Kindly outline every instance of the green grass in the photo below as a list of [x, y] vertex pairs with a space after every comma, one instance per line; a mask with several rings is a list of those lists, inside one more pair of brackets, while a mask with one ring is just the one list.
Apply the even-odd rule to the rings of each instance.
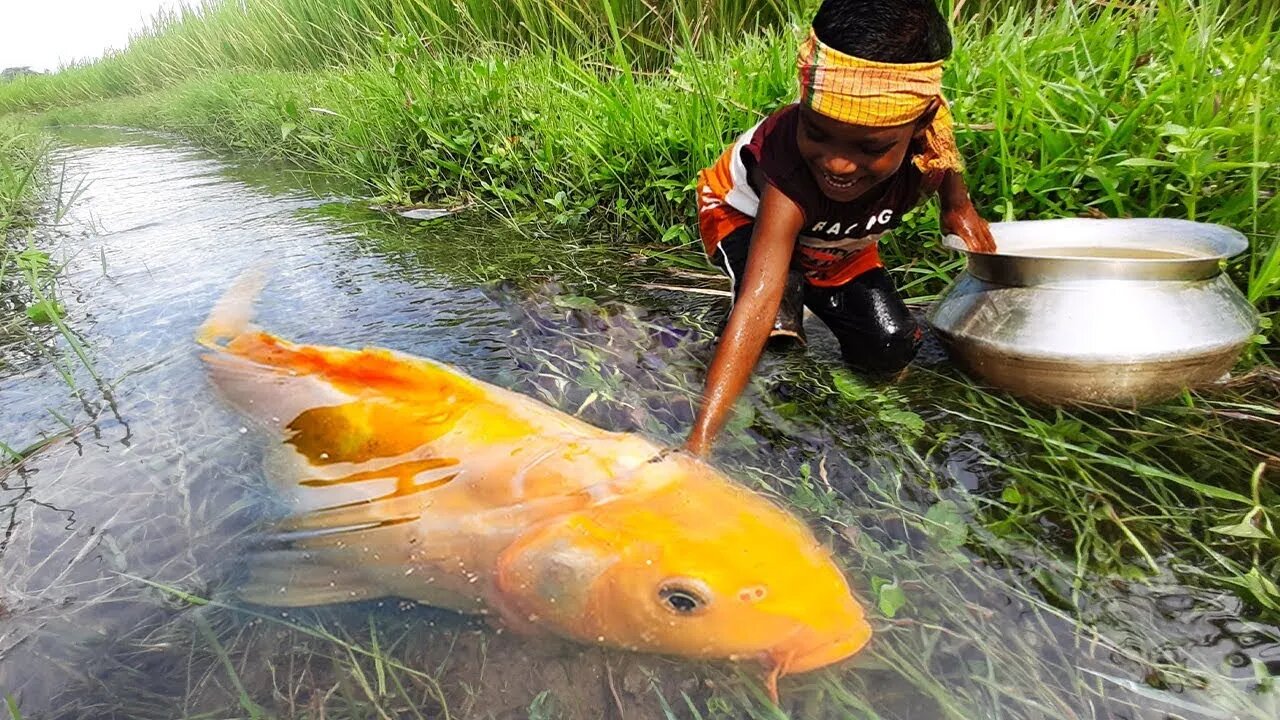
[[[58, 286], [62, 265], [49, 253], [46, 241], [83, 188], [50, 183], [48, 168], [49, 140], [37, 129], [24, 122], [11, 126], [0, 125], [0, 373], [9, 374], [24, 371], [33, 359], [49, 364], [80, 403], [88, 403], [87, 395], [75, 378], [78, 366], [86, 371], [90, 379], [105, 393], [103, 381], [96, 373], [87, 349], [66, 323]], [[35, 428], [20, 438], [0, 438], [0, 473], [73, 429], [56, 411], [50, 411], [57, 428], [51, 433]]]
[[32, 224], [37, 207], [41, 186], [39, 172], [42, 165], [45, 150], [38, 136], [21, 128], [0, 126], [0, 237], [6, 237], [14, 230]]
[[[613, 24], [599, 2], [447, 3], [459, 17], [440, 24], [446, 4], [424, 0], [396, 13], [376, 2], [261, 1], [213, 5], [202, 14], [163, 18], [128, 51], [94, 64], [0, 86], [0, 111], [44, 110], [53, 122], [105, 122], [175, 130], [200, 143], [293, 160], [361, 181], [379, 201], [444, 203], [471, 197], [520, 222], [592, 223], [620, 234], [687, 245], [695, 261], [692, 179], [737, 132], [794, 96], [792, 60], [799, 26], [780, 7], [757, 17], [730, 5], [710, 15], [688, 8], [663, 22], [631, 3], [614, 4]], [[1175, 0], [1101, 4], [1077, 0], [1027, 12], [1003, 2], [970, 9], [956, 21], [956, 52], [945, 79], [960, 125], [958, 133], [974, 197], [990, 220], [1083, 215], [1183, 217], [1227, 224], [1249, 234], [1250, 252], [1234, 261], [1230, 272], [1265, 316], [1275, 316], [1280, 289], [1280, 202], [1274, 194], [1280, 160], [1274, 107], [1280, 99], [1271, 68], [1278, 51], [1275, 6], [1262, 3], [1257, 14], [1232, 13], [1222, 0], [1194, 3]], [[938, 292], [960, 264], [937, 245], [933, 208], [925, 208], [886, 250], [888, 261], [909, 275], [908, 293], [925, 298]], [[515, 23], [502, 13], [542, 17]], [[764, 29], [743, 35], [741, 22]]]
[[210, 72], [250, 69], [322, 70], [387, 62], [386, 45], [401, 42], [429, 54], [471, 54], [480, 43], [514, 52], [534, 50], [564, 52], [579, 58], [611, 59], [615, 46], [642, 67], [665, 67], [673, 56], [670, 38], [678, 33], [671, 16], [689, 18], [687, 38], [696, 46], [704, 38], [731, 36], [775, 25], [813, 3], [796, 0], [681, 0], [658, 5], [640, 0], [482, 0], [394, 2], [390, 0], [257, 0], [247, 3], [206, 0], [200, 8], [161, 14], [135, 38], [128, 49], [97, 62], [63, 71], [57, 78], [31, 77], [14, 82], [21, 104], [61, 105], [69, 101], [138, 93]]
[[[57, 310], [53, 301], [43, 303], [39, 293], [48, 291], [51, 278], [54, 273], [49, 257], [33, 245], [31, 231], [39, 224], [45, 187], [43, 173], [47, 149], [46, 142], [36, 133], [25, 127], [0, 126], [0, 307], [15, 311], [0, 317], [0, 345], [6, 344], [21, 336], [30, 322], [48, 322], [51, 311]], [[4, 356], [0, 353], [0, 367], [4, 366]]]

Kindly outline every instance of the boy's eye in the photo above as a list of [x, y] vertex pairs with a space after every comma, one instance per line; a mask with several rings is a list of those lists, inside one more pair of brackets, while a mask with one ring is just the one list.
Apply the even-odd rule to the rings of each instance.
[[805, 131], [806, 135], [811, 141], [820, 143], [829, 141], [831, 139], [829, 135], [811, 124], [805, 122]]
[[889, 151], [893, 146], [893, 144], [885, 144], [887, 145], [864, 146], [862, 149], [867, 155], [876, 156], [882, 155]]

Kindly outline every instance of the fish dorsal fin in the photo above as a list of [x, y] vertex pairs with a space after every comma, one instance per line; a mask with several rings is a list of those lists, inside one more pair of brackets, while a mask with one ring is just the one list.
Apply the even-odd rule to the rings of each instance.
[[[483, 390], [476, 383], [446, 369], [431, 368], [425, 361], [388, 361], [388, 351], [347, 351], [294, 346], [264, 333], [237, 336], [225, 352], [205, 354], [213, 382], [233, 406], [277, 432], [300, 457], [303, 470], [316, 471], [339, 466], [342, 473], [357, 472], [385, 462], [413, 459], [428, 445], [449, 431], [469, 412], [497, 414], [487, 406]], [[518, 423], [505, 423], [505, 427], [517, 433], [523, 430]]]
[[295, 344], [262, 331], [240, 334], [226, 346], [227, 351], [266, 366], [281, 368], [295, 374], [317, 376], [344, 393], [378, 395], [411, 402], [433, 401], [442, 398], [454, 397], [458, 403], [475, 402], [485, 393], [482, 384], [443, 364], [382, 348], [365, 348], [358, 350], [334, 347]]
[[[533, 402], [530, 398], [484, 383], [441, 363], [381, 348], [367, 348], [360, 350], [294, 344], [262, 331], [240, 335], [227, 346], [227, 352], [260, 368], [259, 373], [309, 379], [325, 388], [323, 395], [346, 398], [355, 401], [339, 409], [319, 405], [335, 406], [336, 402], [318, 402], [307, 418], [297, 413], [296, 432], [322, 432], [335, 421], [345, 425], [342, 435], [363, 429], [382, 434], [392, 427], [413, 425], [421, 443], [447, 432], [463, 415], [470, 416], [474, 429], [490, 440], [501, 438], [509, 440], [555, 426], [581, 433], [588, 432], [579, 421]], [[280, 416], [292, 420], [296, 415]]]
[[[197, 334], [197, 341], [216, 352], [205, 355], [213, 366], [215, 382], [221, 386], [253, 386], [238, 395], [249, 401], [267, 385], [289, 386], [289, 392], [297, 395], [299, 388], [307, 387], [302, 398], [293, 398], [289, 404], [296, 408], [333, 404], [335, 398], [361, 399], [378, 398], [421, 409], [418, 414], [431, 416], [453, 407], [466, 408], [488, 405], [508, 405], [512, 399], [491, 397], [506, 393], [442, 363], [382, 348], [368, 347], [357, 350], [335, 347], [295, 344], [252, 326], [253, 304], [266, 279], [261, 268], [243, 273], [217, 303]], [[292, 420], [299, 412], [276, 413], [274, 417]], [[288, 378], [311, 378], [311, 385], [288, 382]], [[491, 408], [496, 415], [505, 410], [510, 415], [510, 407]], [[521, 404], [526, 411], [533, 406], [526, 397]], [[262, 409], [242, 408], [259, 417]], [[233, 363], [230, 358], [238, 358], [247, 362]]]

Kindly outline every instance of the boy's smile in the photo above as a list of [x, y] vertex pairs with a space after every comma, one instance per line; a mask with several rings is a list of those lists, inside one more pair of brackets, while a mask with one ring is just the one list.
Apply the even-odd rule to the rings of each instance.
[[[892, 127], [871, 127], [851, 124], [832, 119], [801, 104], [797, 134], [797, 142], [800, 153], [823, 194], [835, 202], [850, 202], [871, 188], [894, 174], [900, 167], [914, 133], [922, 125], [919, 120]], [[925, 113], [930, 120], [933, 113]]]

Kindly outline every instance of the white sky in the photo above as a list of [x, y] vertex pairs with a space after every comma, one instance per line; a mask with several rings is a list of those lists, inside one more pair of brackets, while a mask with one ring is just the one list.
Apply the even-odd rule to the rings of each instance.
[[108, 48], [123, 48], [127, 43], [130, 33], [144, 27], [151, 16], [160, 8], [173, 8], [180, 5], [199, 6], [198, 0], [0, 0], [0, 69], [16, 66], [30, 66], [34, 69], [48, 71], [75, 60], [100, 57]]

